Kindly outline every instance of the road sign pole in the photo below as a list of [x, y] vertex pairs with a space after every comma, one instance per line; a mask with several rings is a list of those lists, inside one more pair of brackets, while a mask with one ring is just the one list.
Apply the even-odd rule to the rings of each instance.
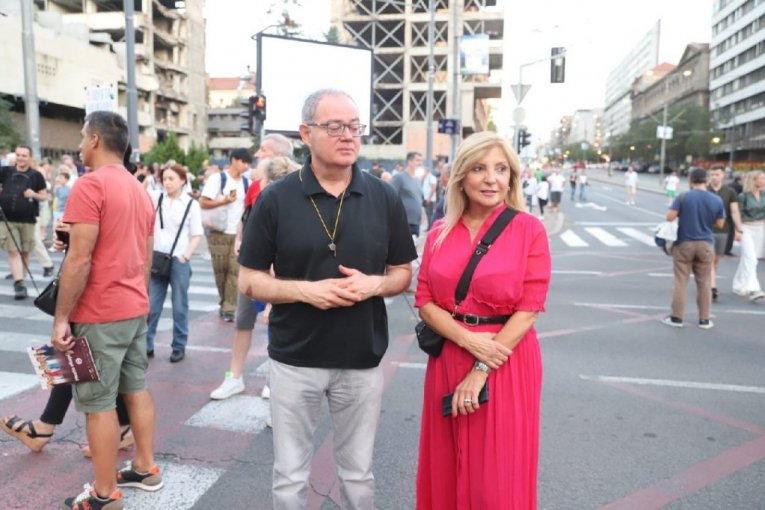
[[663, 131], [661, 139], [660, 166], [660, 170], [659, 174], [660, 178], [660, 184], [664, 183], [664, 171], [666, 155], [667, 124], [668, 108], [666, 102], [663, 108], [663, 114], [662, 127]]

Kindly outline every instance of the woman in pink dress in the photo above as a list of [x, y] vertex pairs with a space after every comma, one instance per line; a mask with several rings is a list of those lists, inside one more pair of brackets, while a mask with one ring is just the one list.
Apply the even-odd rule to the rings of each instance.
[[[424, 322], [447, 339], [440, 357], [429, 357], [425, 381], [417, 486], [417, 509], [522, 510], [536, 509], [536, 497], [542, 369], [540, 349], [533, 323], [544, 308], [551, 270], [548, 240], [543, 226], [537, 218], [523, 211], [519, 158], [503, 138], [489, 131], [469, 136], [458, 149], [447, 191], [446, 217], [434, 225], [427, 240], [418, 279], [416, 305]], [[478, 264], [465, 298], [455, 311], [455, 288], [475, 248], [499, 214], [508, 207], [519, 211]], [[451, 416], [442, 417], [442, 397], [453, 392]], [[478, 395], [485, 383], [489, 385], [489, 401], [479, 404]], [[475, 327], [453, 317], [452, 311], [461, 316]]]

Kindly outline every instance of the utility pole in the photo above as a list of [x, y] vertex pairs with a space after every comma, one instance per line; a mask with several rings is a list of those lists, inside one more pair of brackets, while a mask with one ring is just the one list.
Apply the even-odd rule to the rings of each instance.
[[32, 153], [35, 159], [40, 160], [41, 156], [39, 100], [37, 94], [37, 86], [36, 81], [37, 73], [33, 26], [33, 0], [21, 0], [22, 12], [22, 47], [24, 63], [25, 95], [25, 115], [27, 142], [32, 149]]
[[666, 154], [667, 125], [668, 119], [668, 107], [666, 102], [663, 107], [662, 123], [663, 135], [661, 139], [660, 160], [660, 170], [659, 174], [660, 178], [660, 184], [664, 183], [664, 173]]
[[735, 113], [733, 113], [731, 127], [730, 131], [731, 145], [729, 155], [729, 166], [732, 173], [734, 170], [734, 158], [735, 154], [736, 134], [736, 126]]
[[457, 148], [461, 140], [462, 124], [460, 116], [461, 106], [461, 87], [460, 34], [458, 29], [460, 20], [460, 13], [464, 7], [459, 0], [453, 0], [452, 11], [453, 15], [453, 69], [452, 92], [452, 113], [451, 117], [458, 120], [459, 126], [458, 131], [452, 135], [450, 139], [449, 162], [453, 162]]
[[434, 57], [434, 43], [435, 36], [434, 32], [435, 20], [435, 11], [434, 0], [429, 0], [428, 5], [428, 9], [430, 13], [430, 20], [428, 28], [428, 43], [429, 47], [428, 62], [428, 91], [426, 101], [426, 159], [425, 157], [427, 172], [431, 172], [433, 167], [432, 163], [433, 159], [433, 114], [434, 74], [435, 70]]
[[132, 149], [132, 153], [130, 159], [131, 163], [136, 163], [140, 160], [139, 131], [137, 105], [138, 104], [136, 78], [135, 60], [135, 38], [134, 15], [134, 0], [123, 0], [123, 9], [125, 13], [126, 60], [127, 90], [127, 120], [129, 139]]

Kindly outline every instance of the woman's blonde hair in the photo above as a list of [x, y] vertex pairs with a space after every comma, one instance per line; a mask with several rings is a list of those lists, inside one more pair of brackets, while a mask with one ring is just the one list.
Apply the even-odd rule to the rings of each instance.
[[462, 187], [462, 182], [469, 170], [489, 153], [491, 149], [497, 147], [504, 153], [510, 168], [510, 174], [508, 191], [504, 203], [512, 209], [523, 210], [523, 200], [520, 179], [521, 162], [517, 154], [505, 138], [493, 132], [479, 132], [468, 137], [459, 146], [454, 160], [445, 196], [445, 214], [442, 227], [436, 239], [435, 246], [439, 246], [461, 218], [468, 205], [468, 198]]
[[761, 175], [765, 175], [765, 172], [761, 170], [751, 170], [746, 173], [746, 177], [743, 186], [743, 191], [752, 193], [756, 190], [756, 186], [755, 182], [757, 178]]
[[267, 183], [270, 183], [280, 179], [298, 168], [292, 160], [283, 156], [276, 156], [278, 157], [266, 158], [259, 163], [259, 167], [262, 163], [264, 170], [264, 177]]

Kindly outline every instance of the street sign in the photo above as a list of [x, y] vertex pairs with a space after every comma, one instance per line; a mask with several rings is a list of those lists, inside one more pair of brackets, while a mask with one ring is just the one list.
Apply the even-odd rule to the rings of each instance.
[[441, 118], [438, 122], [438, 133], [441, 133], [451, 135], [455, 135], [459, 133], [460, 127], [459, 119]]
[[671, 140], [673, 137], [673, 128], [670, 126], [663, 126], [659, 125], [661, 126], [657, 126], [657, 132], [656, 136], [658, 139]]
[[513, 119], [516, 124], [521, 124], [524, 122], [525, 118], [525, 109], [519, 106], [514, 109], [513, 114]]
[[531, 86], [532, 85], [514, 84], [510, 86], [518, 104], [522, 102], [525, 96], [528, 92]]

